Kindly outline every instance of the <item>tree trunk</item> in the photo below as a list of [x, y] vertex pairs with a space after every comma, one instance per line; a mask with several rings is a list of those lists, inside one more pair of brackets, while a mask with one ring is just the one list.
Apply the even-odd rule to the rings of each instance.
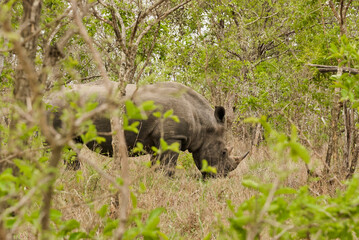
[[[38, 39], [38, 34], [36, 34], [39, 27], [41, 11], [42, 4], [42, 0], [23, 0], [23, 16], [21, 28], [21, 36], [25, 41], [23, 45], [27, 53], [28, 60], [32, 63], [36, 62], [35, 61], [36, 55], [36, 51]], [[26, 73], [23, 68], [23, 64], [18, 64], [18, 67], [16, 71], [16, 77], [14, 83], [14, 95], [16, 99], [24, 103], [32, 97], [31, 88], [30, 82]]]
[[328, 146], [325, 163], [326, 163], [325, 172], [327, 174], [328, 174], [330, 169], [329, 168], [331, 167], [332, 159], [337, 160], [337, 156], [338, 138], [338, 124], [340, 115], [341, 105], [339, 95], [340, 94], [339, 89], [335, 88], [335, 94], [333, 104], [334, 105], [331, 114], [332, 119], [331, 120], [331, 131]]

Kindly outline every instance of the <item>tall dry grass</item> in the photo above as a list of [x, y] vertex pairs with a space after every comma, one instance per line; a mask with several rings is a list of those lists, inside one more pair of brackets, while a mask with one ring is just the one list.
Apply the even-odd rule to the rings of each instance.
[[[164, 174], [146, 166], [150, 156], [144, 156], [130, 159], [130, 174], [131, 190], [137, 198], [138, 207], [146, 213], [158, 207], [166, 208], [166, 212], [161, 215], [160, 229], [171, 239], [203, 239], [208, 233], [212, 232], [212, 238], [216, 239], [221, 227], [228, 225], [227, 218], [233, 216], [227, 206], [227, 201], [231, 201], [236, 206], [257, 193], [253, 190], [246, 188], [241, 184], [242, 179], [248, 177], [264, 182], [270, 182], [276, 176], [279, 162], [273, 158], [267, 147], [262, 146], [252, 150], [251, 155], [241, 163], [237, 169], [226, 178], [212, 179], [201, 181], [199, 172], [190, 160], [188, 152], [181, 154], [177, 170], [174, 178], [169, 178]], [[60, 177], [57, 182], [56, 196], [53, 200], [53, 206], [62, 212], [64, 220], [75, 219], [79, 221], [83, 229], [88, 231], [97, 225], [101, 226], [101, 220], [96, 212], [103, 204], [111, 204], [113, 194], [109, 183], [91, 168], [85, 166], [81, 168], [83, 173], [81, 179], [72, 171], [67, 171], [62, 167]], [[297, 188], [307, 183], [307, 175], [304, 163], [300, 162], [296, 163], [288, 159], [286, 168], [289, 172], [288, 179], [284, 182], [286, 186]], [[110, 173], [114, 174], [111, 159], [100, 156], [84, 148], [88, 157], [95, 158], [100, 166]], [[243, 153], [247, 145], [243, 143], [238, 145]]]

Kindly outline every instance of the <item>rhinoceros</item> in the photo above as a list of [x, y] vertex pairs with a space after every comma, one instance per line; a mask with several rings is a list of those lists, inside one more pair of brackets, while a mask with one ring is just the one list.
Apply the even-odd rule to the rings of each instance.
[[[200, 171], [202, 168], [203, 159], [207, 161], [208, 165], [216, 168], [217, 174], [202, 172], [203, 177], [214, 176], [225, 176], [236, 168], [241, 161], [246, 157], [248, 153], [241, 157], [230, 156], [231, 149], [227, 148], [224, 140], [225, 136], [225, 109], [221, 106], [216, 106], [214, 110], [205, 98], [190, 88], [178, 83], [172, 82], [164, 82], [151, 85], [146, 85], [132, 91], [131, 99], [135, 105], [139, 105], [145, 101], [152, 100], [157, 108], [155, 111], [165, 112], [172, 109], [174, 115], [178, 117], [179, 123], [170, 118], [162, 120], [149, 112], [147, 120], [139, 120], [138, 133], [125, 131], [125, 137], [127, 146], [129, 150], [133, 149], [139, 141], [145, 147], [143, 148], [153, 155], [152, 146], [160, 148], [160, 139], [163, 138], [168, 145], [178, 143], [180, 151], [188, 150], [192, 154], [195, 164]], [[111, 127], [110, 119], [105, 115], [92, 119], [100, 136], [104, 137], [106, 141], [99, 144], [91, 142], [86, 145], [92, 150], [95, 146], [101, 148], [101, 153], [112, 156], [113, 152], [112, 146]], [[107, 94], [106, 87], [99, 85], [84, 85], [75, 86], [71, 91], [75, 91], [79, 93], [81, 99], [86, 100], [91, 95], [95, 93], [97, 94], [96, 100], [101, 104], [105, 98], [104, 94]], [[173, 175], [179, 154], [180, 153], [168, 150], [158, 156], [152, 156], [151, 160], [154, 164], [158, 159], [160, 162], [160, 166], [165, 169], [168, 175]], [[57, 107], [60, 111], [66, 105], [60, 95], [64, 95], [63, 91], [54, 94], [46, 99], [49, 104]], [[60, 113], [57, 113], [54, 119], [54, 127], [61, 127]]]

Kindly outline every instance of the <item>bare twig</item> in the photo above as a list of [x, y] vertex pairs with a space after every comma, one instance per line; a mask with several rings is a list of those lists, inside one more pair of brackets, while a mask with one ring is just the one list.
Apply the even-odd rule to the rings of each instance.
[[[315, 64], [309, 64], [311, 63], [305, 65], [312, 67], [316, 67], [317, 68], [319, 72], [338, 72], [339, 68], [338, 66], [323, 65]], [[359, 70], [354, 68], [346, 67], [342, 67], [343, 72], [354, 74], [359, 74]]]
[[[122, 169], [121, 173], [124, 185], [120, 186], [114, 178], [107, 174], [99, 168], [91, 161], [89, 159], [81, 158], [95, 168], [100, 174], [113, 183], [116, 188], [120, 191], [122, 195], [121, 199], [120, 212], [120, 223], [115, 235], [117, 240], [121, 238], [125, 230], [127, 219], [127, 211], [129, 206], [128, 169], [127, 148], [123, 130], [120, 124], [120, 119], [115, 110], [115, 112], [111, 119], [111, 127], [115, 133], [112, 138], [113, 138], [113, 144], [114, 160], [115, 164], [120, 163]], [[90, 48], [90, 50], [100, 70], [100, 72], [110, 96], [113, 97], [114, 92], [112, 88], [112, 85], [108, 76], [100, 55], [94, 46], [92, 39], [89, 37], [87, 32], [79, 16], [77, 6], [75, 0], [71, 0], [72, 6], [74, 10], [74, 18], [76, 23], [79, 28], [80, 33]], [[122, 19], [120, 15], [111, 8], [112, 15], [117, 18], [121, 25], [122, 31], [122, 41], [126, 40], [125, 39], [125, 27]], [[103, 107], [105, 104], [99, 107], [100, 111], [102, 106], [102, 110], [108, 109]], [[71, 143], [73, 149], [76, 149], [73, 143]], [[112, 0], [112, 7], [114, 7], [114, 3]], [[112, 99], [113, 98], [108, 98], [108, 101]]]
[[[28, 82], [29, 81], [33, 96], [32, 95], [32, 100], [36, 99], [39, 94], [38, 84], [37, 83], [38, 79], [38, 75], [32, 62], [29, 58], [26, 50], [20, 41], [20, 35], [16, 35], [18, 36], [12, 36], [10, 40], [13, 43], [15, 52], [18, 58], [19, 62], [22, 67], [23, 70], [26, 74]], [[15, 33], [12, 30], [11, 26], [9, 21], [5, 21], [3, 25], [3, 29], [4, 29], [6, 34], [12, 35]]]
[[73, 149], [71, 150], [75, 151], [80, 161], [81, 162], [85, 163], [92, 167], [97, 172], [105, 179], [111, 183], [117, 189], [121, 192], [123, 192], [123, 186], [119, 185], [119, 184], [114, 177], [113, 177], [100, 168], [93, 159], [84, 156], [84, 155], [77, 147], [74, 141], [72, 140], [71, 139], [68, 143], [68, 145]]
[[104, 103], [99, 106], [91, 111], [84, 114], [75, 121], [74, 126], [76, 128], [80, 127], [83, 122], [89, 119], [94, 116], [104, 112], [109, 109], [109, 104], [105, 103]]
[[160, 23], [159, 21], [157, 30], [154, 36], [154, 41], [153, 39], [151, 47], [147, 54], [145, 63], [144, 64], [138, 74], [135, 80], [136, 85], [137, 84], [144, 70], [148, 64], [150, 59], [150, 57], [154, 48], [156, 41], [157, 38], [159, 33], [160, 27]]
[[157, 24], [162, 20], [167, 17], [167, 16], [181, 7], [185, 5], [191, 1], [193, 0], [187, 0], [170, 9], [166, 12], [163, 14], [158, 18], [147, 26], [140, 34], [137, 38], [136, 43], [135, 41], [135, 46], [139, 46], [139, 44], [142, 39], [149, 31], [153, 26]]
[[268, 211], [271, 204], [274, 198], [275, 193], [278, 188], [280, 182], [280, 178], [278, 177], [276, 177], [275, 181], [274, 179], [273, 185], [268, 195], [265, 203], [260, 212], [258, 217], [256, 221], [258, 223], [250, 230], [253, 230], [248, 233], [247, 239], [255, 239], [261, 228], [258, 224], [261, 224], [263, 220], [265, 215]]
[[128, 163], [127, 148], [123, 130], [120, 124], [120, 119], [118, 115], [114, 115], [111, 120], [112, 127], [114, 132], [113, 138], [114, 160], [116, 165], [121, 164], [121, 173], [124, 184], [123, 183], [123, 188], [120, 208], [119, 211], [119, 218], [120, 222], [119, 226], [115, 232], [114, 237], [116, 239], [121, 239], [126, 229], [127, 217], [127, 210], [129, 206], [129, 199], [130, 195], [129, 188], [129, 173], [128, 175], [129, 170]]
[[94, 44], [92, 40], [89, 36], [85, 27], [82, 22], [82, 20], [79, 15], [79, 11], [77, 7], [77, 3], [75, 0], [71, 0], [71, 4], [74, 11], [74, 19], [76, 23], [80, 33], [89, 47], [91, 52], [98, 67], [105, 85], [109, 91], [112, 91], [111, 84], [111, 82], [109, 78], [106, 70], [102, 61], [100, 53], [97, 50], [94, 46]]

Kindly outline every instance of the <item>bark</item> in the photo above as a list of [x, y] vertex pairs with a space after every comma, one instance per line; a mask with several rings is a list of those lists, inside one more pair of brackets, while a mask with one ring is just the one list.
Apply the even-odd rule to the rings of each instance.
[[1, 76], [3, 68], [4, 68], [4, 62], [5, 56], [4, 55], [0, 55], [0, 76]]
[[333, 108], [331, 112], [331, 118], [332, 116], [331, 123], [331, 131], [328, 146], [326, 157], [325, 161], [327, 166], [325, 169], [325, 173], [328, 174], [330, 169], [327, 169], [331, 167], [332, 159], [336, 160], [337, 158], [338, 132], [338, 123], [340, 116], [341, 105], [339, 95], [339, 89], [335, 89], [335, 94], [333, 102]]
[[[21, 37], [25, 40], [22, 44], [26, 52], [26, 57], [32, 64], [35, 62], [36, 54], [38, 39], [38, 32], [41, 14], [42, 0], [23, 0], [23, 15], [21, 29]], [[16, 99], [22, 101], [20, 102], [26, 103], [27, 99], [28, 99], [34, 96], [31, 90], [34, 86], [31, 86], [32, 83], [29, 81], [27, 73], [22, 63], [20, 58], [19, 61], [18, 67], [16, 71], [16, 77], [14, 83], [14, 95]], [[18, 58], [22, 57], [18, 55]]]
[[[102, 5], [103, 5], [110, 10], [112, 17], [112, 22], [106, 21], [105, 22], [113, 27], [116, 37], [117, 42], [121, 47], [121, 51], [120, 74], [119, 78], [121, 89], [124, 89], [124, 85], [127, 83], [134, 84], [139, 80], [140, 74], [135, 80], [135, 74], [138, 66], [135, 61], [137, 56], [140, 43], [144, 37], [152, 28], [163, 20], [169, 15], [191, 1], [192, 0], [185, 0], [174, 7], [162, 12], [158, 11], [159, 8], [169, 2], [168, 0], [160, 0], [156, 2], [151, 6], [144, 10], [139, 12], [137, 17], [133, 24], [127, 27], [125, 26], [123, 18], [116, 9], [116, 6], [113, 0], [108, 3], [100, 1]], [[156, 36], [153, 43], [149, 48], [150, 53], [147, 57], [148, 60], [152, 52], [153, 45], [156, 41]], [[146, 21], [146, 19], [152, 12], [152, 21]], [[95, 12], [95, 16], [102, 20], [101, 16]], [[128, 37], [127, 33], [129, 29], [131, 33], [130, 37]]]
[[[316, 67], [317, 68], [319, 72], [323, 73], [330, 72], [338, 72], [339, 67], [337, 66], [324, 65], [314, 64], [307, 64], [307, 66], [314, 67]], [[359, 70], [354, 68], [346, 67], [344, 67], [342, 68], [344, 73], [357, 74], [359, 74]]]
[[258, 147], [260, 140], [260, 138], [262, 130], [261, 124], [258, 123], [256, 127], [255, 134], [255, 135], [252, 146]]
[[357, 139], [356, 142], [357, 142], [355, 148], [353, 148], [353, 152], [352, 156], [353, 156], [350, 167], [348, 170], [348, 173], [346, 177], [348, 179], [352, 177], [356, 169], [357, 164], [359, 155], [359, 145]]
[[129, 200], [130, 196], [129, 187], [129, 176], [128, 171], [129, 173], [128, 159], [126, 142], [120, 118], [117, 116], [112, 116], [111, 122], [111, 126], [114, 132], [112, 146], [113, 144], [113, 155], [116, 168], [121, 167], [121, 177], [123, 181], [123, 189], [121, 199], [121, 201], [116, 201], [120, 204], [119, 207], [119, 212], [118, 216], [120, 221], [120, 224], [115, 234], [115, 239], [121, 239], [125, 231], [127, 222], [127, 213], [129, 206]]
[[53, 196], [53, 183], [55, 182], [56, 178], [56, 174], [54, 171], [61, 159], [62, 150], [62, 146], [55, 146], [53, 147], [52, 148], [52, 152], [49, 164], [49, 171], [48, 176], [50, 180], [49, 181], [46, 192], [45, 192], [43, 200], [43, 205], [41, 211], [41, 223], [42, 231], [41, 239], [48, 239], [47, 232], [49, 229], [49, 221], [51, 205], [51, 201]]
[[[342, 105], [340, 101], [340, 91], [337, 87], [335, 90], [333, 102], [333, 108], [331, 114], [332, 117], [331, 122], [331, 131], [330, 136], [326, 158], [325, 163], [326, 161], [327, 168], [325, 168], [325, 173], [328, 174], [330, 170], [332, 159], [337, 160], [338, 148], [338, 124]], [[344, 0], [340, 0], [339, 5], [337, 9], [333, 1], [329, 0], [328, 3], [337, 22], [340, 27], [340, 37], [346, 34], [347, 30], [346, 21], [346, 16], [348, 8], [351, 4], [352, 0], [348, 0], [346, 5]], [[350, 134], [348, 130], [351, 129], [349, 122], [349, 115], [348, 119], [344, 118], [344, 123], [347, 124], [346, 129], [347, 133], [346, 138], [346, 144], [348, 145], [344, 147], [345, 157], [344, 163], [339, 163], [340, 165], [344, 165], [349, 164], [350, 146]], [[347, 71], [351, 72], [354, 70], [347, 67], [341, 66], [336, 67], [338, 77], [341, 76], [343, 72]], [[335, 68], [329, 66], [321, 65], [313, 65], [324, 71], [329, 70], [334, 70]], [[340, 63], [340, 59], [338, 59], [338, 63]], [[344, 117], [346, 114], [344, 111]]]

